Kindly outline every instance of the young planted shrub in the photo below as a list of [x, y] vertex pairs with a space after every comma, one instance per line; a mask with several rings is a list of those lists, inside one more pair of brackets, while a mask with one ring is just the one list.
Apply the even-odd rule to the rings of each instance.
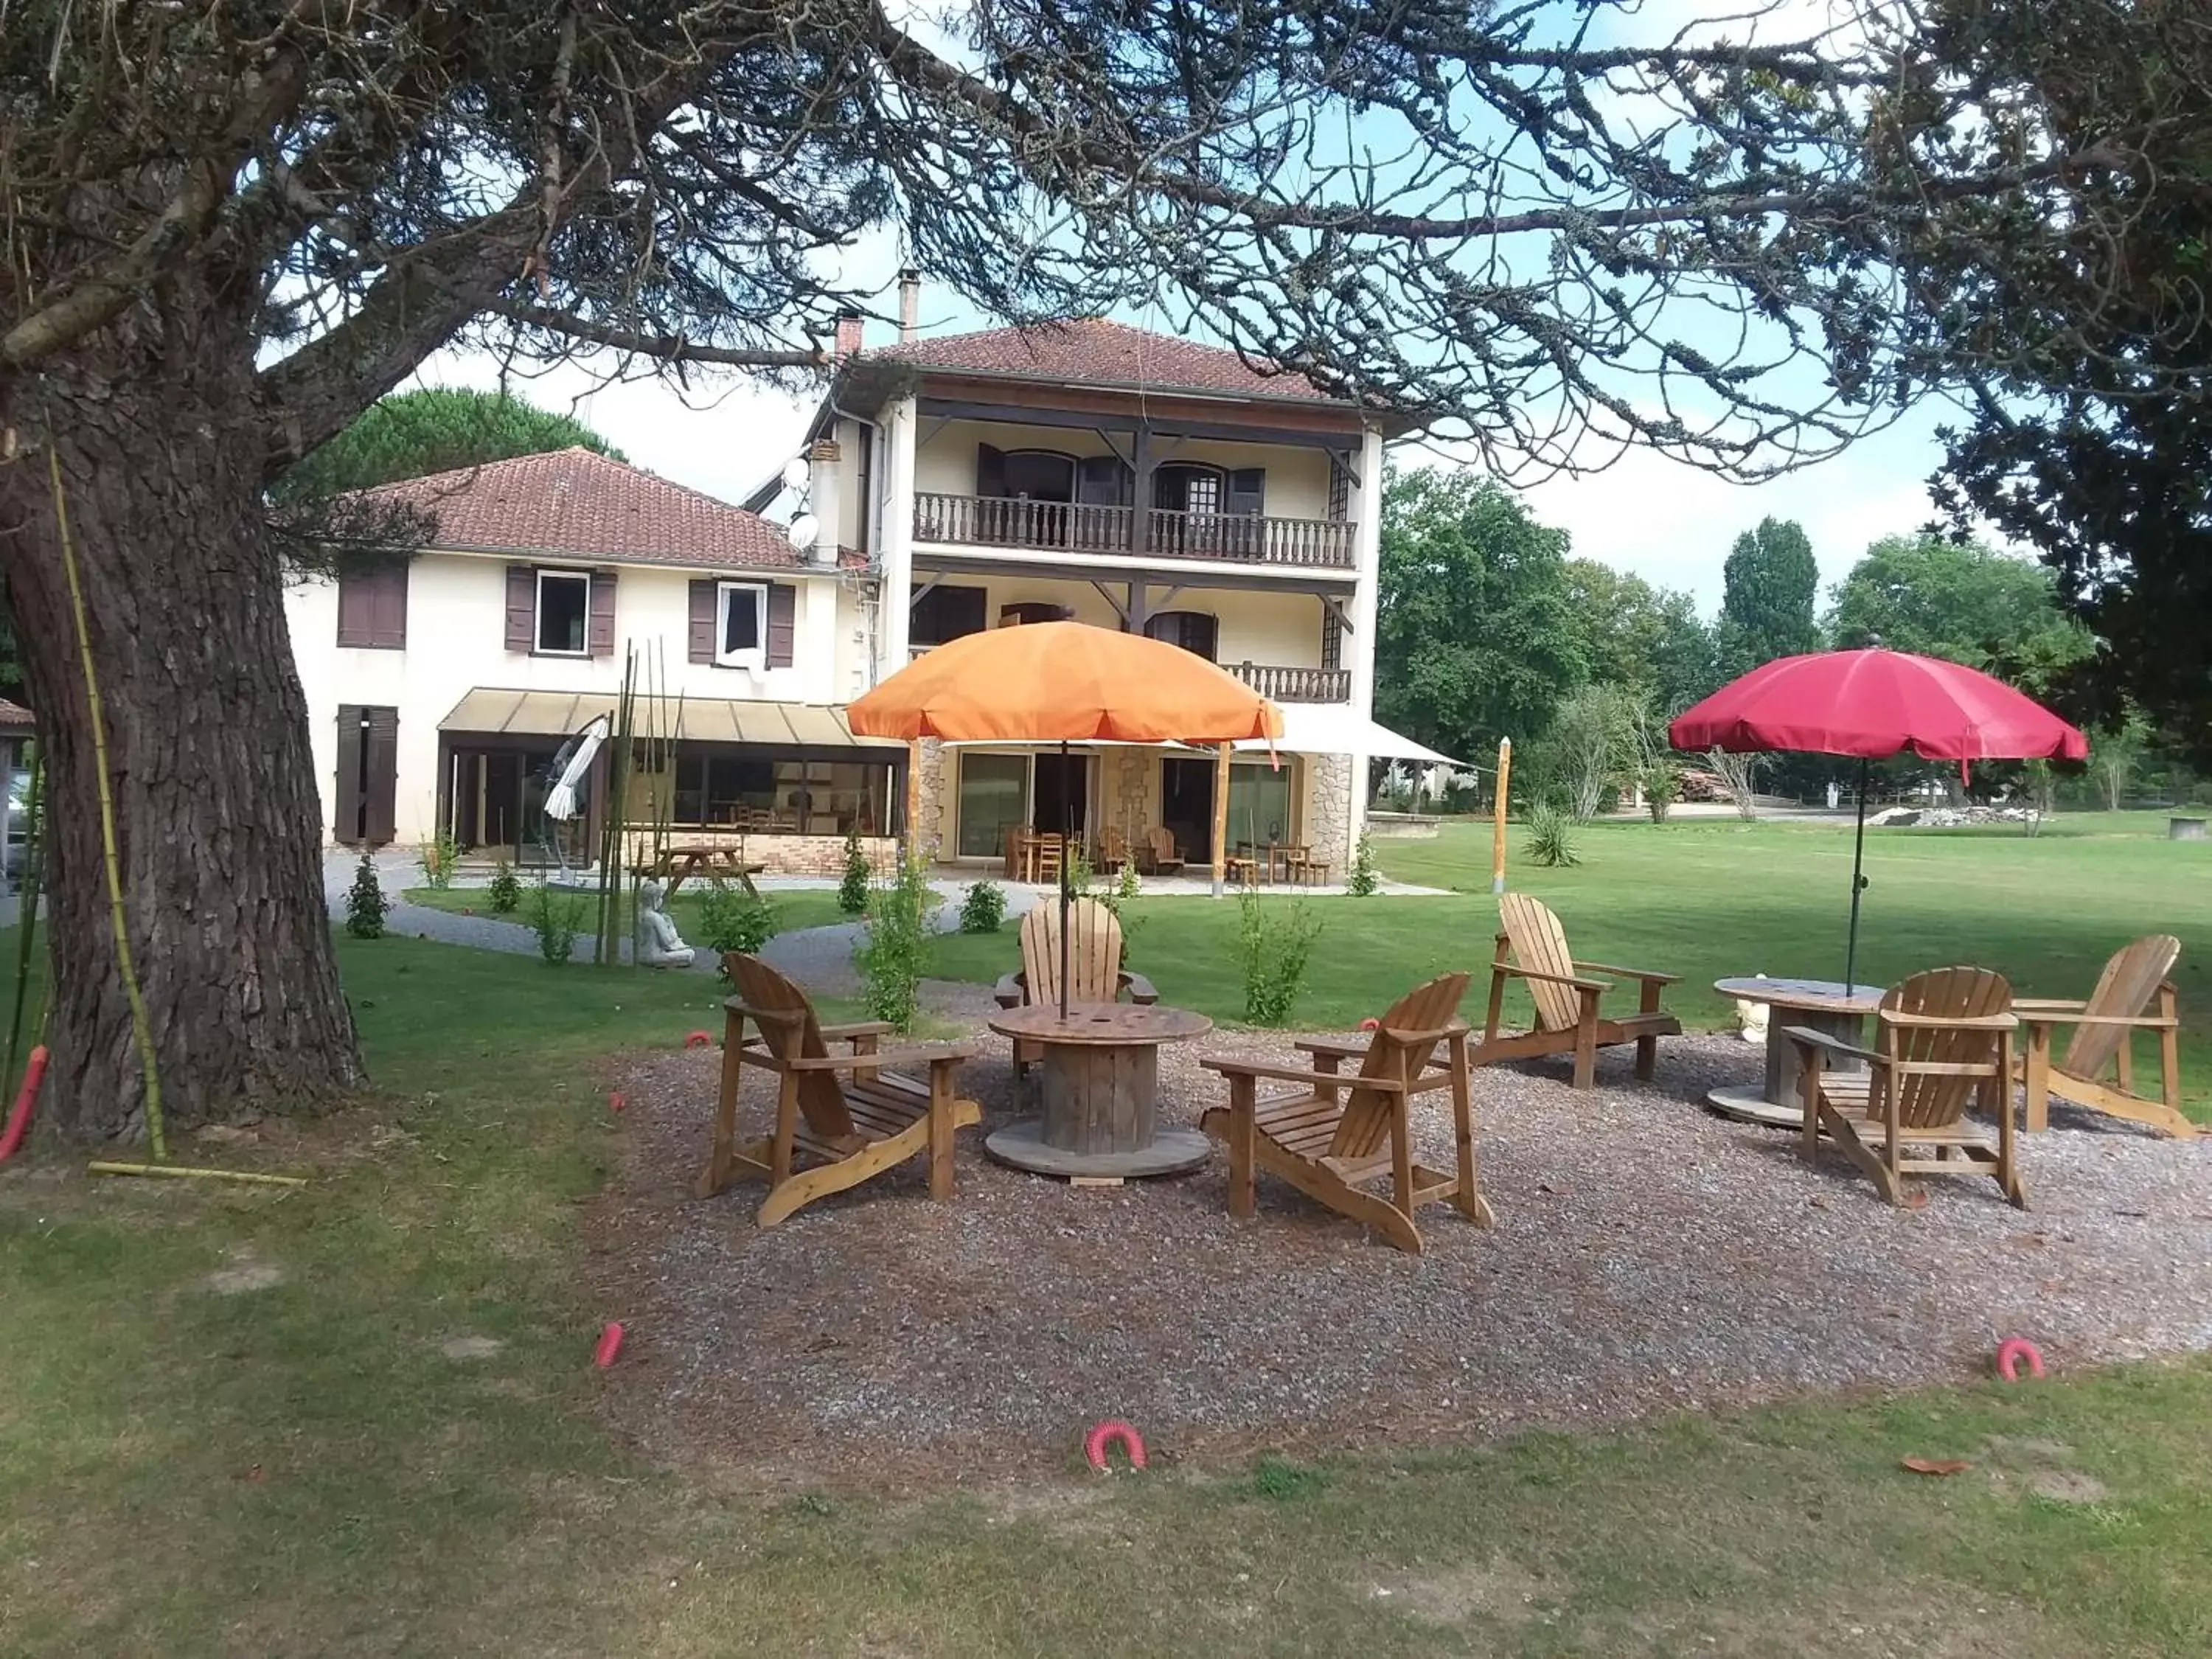
[[1304, 978], [1310, 954], [1322, 927], [1300, 900], [1277, 909], [1264, 905], [1249, 886], [1240, 890], [1237, 897], [1240, 912], [1237, 946], [1243, 974], [1245, 1020], [1254, 1025], [1280, 1026], [1288, 1024]]
[[962, 933], [987, 934], [997, 932], [1003, 923], [1006, 907], [1006, 895], [1000, 886], [987, 879], [978, 879], [970, 885], [963, 899], [959, 915], [959, 927]]
[[857, 916], [866, 913], [869, 908], [872, 878], [870, 865], [861, 846], [858, 830], [857, 826], [848, 831], [844, 849], [844, 866], [838, 892], [839, 909], [845, 915]]
[[1543, 867], [1568, 867], [1580, 864], [1574, 820], [1558, 808], [1548, 804], [1538, 805], [1530, 815], [1524, 852], [1530, 861]]
[[380, 890], [372, 856], [365, 852], [361, 857], [356, 876], [345, 896], [345, 925], [349, 933], [357, 939], [372, 939], [383, 936], [389, 902]]
[[719, 958], [731, 951], [755, 956], [779, 930], [779, 920], [772, 903], [739, 888], [716, 882], [707, 887], [701, 896], [700, 945]]
[[537, 936], [542, 957], [550, 965], [565, 965], [571, 960], [585, 912], [582, 898], [572, 893], [556, 891], [542, 876], [532, 890], [529, 919]]
[[873, 1018], [890, 1024], [901, 1032], [910, 1030], [919, 1008], [919, 988], [928, 965], [928, 933], [934, 898], [920, 860], [903, 858], [892, 878], [871, 890], [866, 926], [854, 952], [854, 962], [862, 981], [861, 1000]]
[[1671, 763], [1658, 763], [1642, 769], [1640, 780], [1647, 811], [1653, 823], [1662, 823], [1667, 821], [1673, 805], [1681, 794], [1681, 779], [1680, 770]]
[[492, 911], [498, 915], [509, 915], [519, 908], [522, 900], [522, 889], [514, 868], [502, 858], [498, 863], [487, 890], [488, 902]]
[[1378, 891], [1379, 878], [1373, 863], [1370, 838], [1364, 831], [1356, 842], [1352, 862], [1347, 876], [1346, 885], [1348, 894], [1356, 896], [1372, 896]]
[[426, 884], [433, 890], [442, 890], [450, 889], [458, 864], [458, 847], [450, 832], [441, 829], [434, 839], [422, 842], [418, 850], [417, 861], [423, 873]]

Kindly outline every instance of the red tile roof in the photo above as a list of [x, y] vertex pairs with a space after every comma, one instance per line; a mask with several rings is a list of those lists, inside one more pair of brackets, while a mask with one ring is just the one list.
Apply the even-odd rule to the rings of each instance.
[[410, 504], [437, 521], [431, 546], [465, 550], [486, 550], [697, 568], [799, 568], [805, 562], [778, 526], [754, 513], [575, 447], [384, 484], [362, 493], [366, 499]]
[[1139, 386], [1317, 402], [1336, 401], [1295, 373], [1267, 373], [1249, 366], [1234, 351], [1161, 335], [1100, 317], [1021, 328], [1012, 327], [923, 339], [862, 351], [861, 360], [910, 363], [926, 368], [992, 376], [1042, 380], [1057, 383]]
[[31, 730], [35, 726], [35, 717], [30, 709], [5, 698], [0, 698], [0, 731]]

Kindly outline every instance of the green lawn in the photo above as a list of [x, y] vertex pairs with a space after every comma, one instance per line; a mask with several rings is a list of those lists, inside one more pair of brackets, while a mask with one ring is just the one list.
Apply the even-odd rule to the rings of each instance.
[[[840, 910], [835, 889], [769, 889], [763, 893], [775, 912], [780, 931], [790, 931], [828, 926], [853, 920]], [[484, 888], [408, 888], [403, 896], [407, 902], [452, 912], [465, 912], [482, 916], [494, 916]], [[698, 896], [693, 886], [688, 884], [665, 908], [682, 937], [695, 944], [703, 937]], [[524, 908], [501, 918], [527, 926], [528, 895], [526, 890]]]
[[[2195, 1111], [2212, 1104], [2212, 845], [2166, 842], [2163, 815], [2085, 815], [2061, 819], [2035, 839], [2016, 830], [1872, 832], [1868, 836], [1858, 978], [1887, 984], [1918, 969], [1966, 961], [2004, 971], [2021, 994], [2087, 996], [2106, 956], [2132, 938], [2158, 930], [2180, 936], [2185, 1081]], [[1559, 911], [1578, 956], [1680, 974], [1672, 1003], [1690, 1025], [1718, 1026], [1732, 1019], [1733, 1007], [1711, 989], [1717, 977], [1753, 974], [1841, 979], [1852, 842], [1848, 826], [1704, 819], [1666, 823], [1607, 822], [1582, 831], [1578, 867], [1540, 869], [1522, 859], [1516, 826], [1508, 880]], [[1374, 842], [1379, 868], [1395, 880], [1455, 890], [1452, 897], [1265, 898], [1272, 906], [1302, 902], [1324, 923], [1297, 1018], [1310, 1025], [1342, 1028], [1377, 1012], [1420, 978], [1454, 967], [1478, 971], [1467, 1006], [1480, 1018], [1495, 925], [1488, 825], [1453, 823], [1433, 841]], [[1164, 1000], [1228, 1020], [1242, 1015], [1235, 904], [1180, 896], [1134, 902], [1130, 965], [1153, 978]], [[939, 940], [934, 970], [949, 977], [987, 982], [1014, 964], [1012, 927], [997, 936]]]
[[[1999, 1384], [1676, 1419], [1622, 1435], [1525, 1437], [1490, 1449], [1191, 1468], [1161, 1439], [1152, 1475], [1106, 1483], [1073, 1470], [1078, 1403], [1071, 1402], [1069, 1471], [1010, 1487], [882, 1493], [736, 1469], [647, 1467], [599, 1420], [602, 1392], [653, 1386], [644, 1364], [593, 1372], [586, 1356], [607, 1308], [586, 1290], [580, 1223], [623, 1129], [605, 1109], [601, 1057], [619, 1046], [668, 1046], [712, 1019], [716, 988], [695, 977], [569, 967], [394, 938], [339, 947], [380, 1096], [250, 1146], [187, 1145], [196, 1160], [311, 1172], [305, 1191], [94, 1181], [51, 1151], [0, 1177], [0, 1653], [1063, 1655], [1573, 1653], [2176, 1655], [2211, 1649], [2212, 1361], [2148, 1366], [2010, 1389]], [[1589, 868], [1550, 878], [1563, 902], [1636, 883], [1612, 873], [1657, 842], [1594, 835]], [[1642, 924], [1684, 954], [1752, 925], [1712, 896], [1689, 936]], [[1357, 968], [1322, 953], [1337, 987], [1419, 967], [1388, 959], [1387, 927], [1362, 924], [1377, 940]], [[1149, 966], [1171, 986], [1206, 977], [1175, 963], [1166, 923], [1139, 935]], [[1967, 1457], [1975, 1467], [1951, 1480], [1903, 1474], [1901, 1456]], [[210, 1276], [258, 1273], [276, 1282], [222, 1295]], [[448, 1358], [458, 1338], [495, 1340], [489, 1357]], [[2115, 842], [2122, 858], [2166, 854]]]

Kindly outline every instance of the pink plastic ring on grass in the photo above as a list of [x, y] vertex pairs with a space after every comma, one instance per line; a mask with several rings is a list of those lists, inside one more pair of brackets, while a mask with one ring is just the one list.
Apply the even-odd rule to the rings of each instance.
[[1104, 1474], [1108, 1468], [1106, 1450], [1109, 1444], [1117, 1439], [1123, 1446], [1132, 1469], [1141, 1470], [1146, 1467], [1146, 1453], [1141, 1438], [1133, 1426], [1124, 1421], [1109, 1419], [1099, 1423], [1091, 1429], [1086, 1437], [1085, 1449], [1087, 1460], [1095, 1470]]
[[711, 1035], [704, 1030], [695, 1030], [687, 1034], [684, 1039], [684, 1046], [688, 1048], [710, 1047], [713, 1042]]
[[612, 1365], [623, 1343], [625, 1329], [619, 1322], [610, 1322], [605, 1327], [594, 1351], [594, 1364], [600, 1369], [607, 1369]]
[[2018, 1364], [2025, 1359], [2031, 1377], [2039, 1380], [2044, 1378], [2045, 1372], [2042, 1357], [2034, 1345], [2025, 1339], [2014, 1337], [2002, 1341], [1996, 1351], [1995, 1363], [1997, 1374], [2008, 1382], [2018, 1382]]

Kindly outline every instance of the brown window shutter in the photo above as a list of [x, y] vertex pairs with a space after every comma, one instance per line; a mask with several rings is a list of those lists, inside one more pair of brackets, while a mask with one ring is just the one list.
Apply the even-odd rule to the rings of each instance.
[[766, 665], [770, 668], [792, 666], [794, 659], [796, 589], [788, 584], [771, 584], [768, 589], [768, 625]]
[[535, 649], [536, 617], [536, 570], [531, 566], [509, 566], [507, 571], [507, 627], [506, 648], [510, 652], [527, 653]]
[[370, 644], [380, 648], [404, 648], [406, 642], [406, 616], [410, 565], [405, 560], [395, 560], [379, 567], [372, 587]]
[[617, 573], [608, 568], [591, 572], [587, 644], [590, 657], [611, 657], [615, 647], [615, 612]]
[[695, 580], [689, 583], [688, 617], [689, 662], [711, 665], [715, 659], [718, 583], [712, 580]]
[[349, 568], [339, 572], [336, 643], [342, 647], [368, 647], [374, 642], [375, 599], [372, 571]]
[[367, 708], [368, 725], [365, 734], [366, 745], [362, 823], [366, 842], [374, 847], [389, 844], [396, 834], [397, 738], [397, 709], [388, 707]]
[[333, 836], [340, 842], [356, 845], [362, 839], [360, 788], [364, 734], [362, 723], [365, 711], [358, 706], [341, 704], [337, 709], [337, 755], [333, 811]]

